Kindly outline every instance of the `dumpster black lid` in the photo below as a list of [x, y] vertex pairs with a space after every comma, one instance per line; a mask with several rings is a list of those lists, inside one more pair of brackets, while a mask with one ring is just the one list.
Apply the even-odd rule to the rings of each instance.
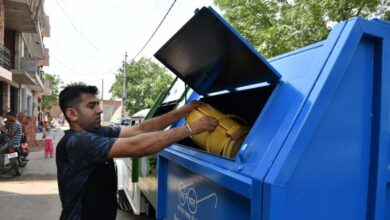
[[210, 6], [209, 8], [203, 7], [161, 48], [156, 52], [155, 57], [199, 94], [204, 95], [225, 90], [234, 91], [235, 88], [264, 82], [273, 83], [279, 80], [280, 76], [274, 68], [236, 31], [221, 17]]

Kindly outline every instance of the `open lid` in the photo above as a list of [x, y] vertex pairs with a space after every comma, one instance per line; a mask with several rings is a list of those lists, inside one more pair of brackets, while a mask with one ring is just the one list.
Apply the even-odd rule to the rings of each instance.
[[236, 31], [220, 16], [210, 6], [209, 8], [203, 7], [161, 48], [156, 52], [155, 57], [199, 94], [206, 96], [211, 93], [223, 91], [224, 90], [235, 91], [235, 88], [265, 82], [273, 84], [279, 80], [280, 76], [274, 68]]
[[174, 101], [179, 101], [179, 100], [185, 91], [186, 87], [185, 83], [180, 79], [177, 76], [171, 84], [167, 94], [166, 95], [162, 103], [168, 103]]

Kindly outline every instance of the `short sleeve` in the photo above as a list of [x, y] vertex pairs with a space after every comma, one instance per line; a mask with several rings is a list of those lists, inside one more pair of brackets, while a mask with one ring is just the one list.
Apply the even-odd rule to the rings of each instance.
[[112, 146], [116, 140], [116, 138], [110, 137], [101, 136], [90, 132], [84, 131], [80, 132], [76, 132], [71, 136], [67, 142], [67, 148], [66, 146], [69, 161], [75, 169], [81, 169], [90, 165], [98, 163], [108, 161], [108, 154]]
[[115, 137], [115, 138], [119, 137], [119, 135], [121, 130], [122, 129], [118, 127], [114, 127], [102, 126], [102, 128], [101, 126], [97, 132], [96, 131], [97, 135], [105, 137]]

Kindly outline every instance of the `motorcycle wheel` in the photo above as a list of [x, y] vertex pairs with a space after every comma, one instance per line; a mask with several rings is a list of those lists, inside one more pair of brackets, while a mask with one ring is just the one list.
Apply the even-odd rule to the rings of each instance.
[[11, 169], [11, 174], [14, 176], [20, 176], [22, 171], [21, 168], [20, 164], [18, 159], [15, 159], [13, 162], [12, 171]]
[[27, 160], [23, 158], [20, 158], [19, 163], [20, 167], [25, 167], [27, 164]]

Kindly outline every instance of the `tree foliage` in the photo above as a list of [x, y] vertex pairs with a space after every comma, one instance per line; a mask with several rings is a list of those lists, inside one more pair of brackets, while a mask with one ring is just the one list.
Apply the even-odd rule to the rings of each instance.
[[[166, 69], [153, 62], [151, 59], [143, 58], [137, 61], [132, 61], [126, 64], [126, 96], [125, 107], [127, 112], [131, 115], [143, 109], [151, 107], [157, 97], [159, 93], [167, 89], [172, 81], [172, 77], [168, 73]], [[124, 69], [120, 69], [116, 75], [116, 81], [112, 86], [110, 90], [113, 96], [121, 98], [122, 96], [123, 70]]]
[[384, 0], [323, 0], [322, 1], [312, 0], [214, 0], [214, 2], [222, 11], [225, 17], [260, 53], [269, 58], [325, 39], [328, 35], [331, 28], [335, 23], [357, 16], [368, 18], [382, 18], [388, 20], [390, 19], [390, 0]]
[[63, 82], [59, 76], [60, 75], [55, 74], [45, 73], [44, 72], [43, 77], [50, 82], [51, 86], [51, 95], [43, 95], [41, 104], [42, 110], [43, 111], [48, 110], [53, 106], [57, 106], [58, 104], [58, 99], [59, 91], [60, 87]]

